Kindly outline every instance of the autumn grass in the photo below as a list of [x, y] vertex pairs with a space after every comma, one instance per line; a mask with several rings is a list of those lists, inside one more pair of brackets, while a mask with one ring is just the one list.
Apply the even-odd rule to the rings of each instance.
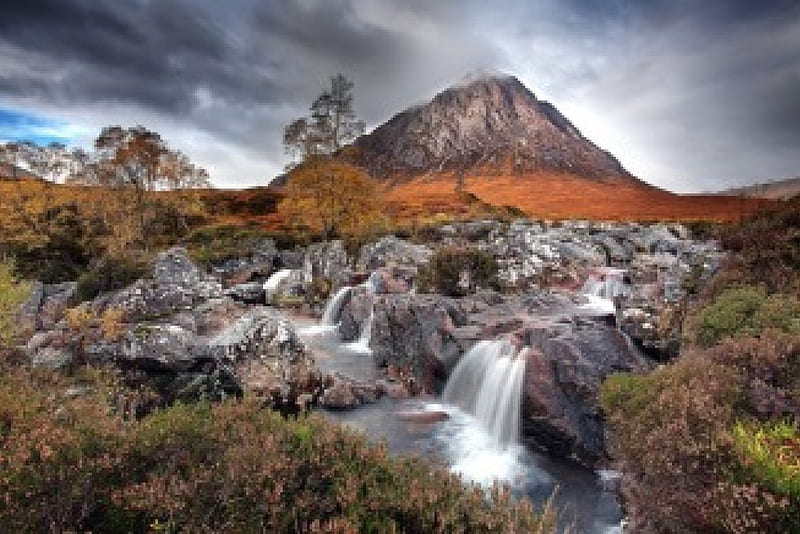
[[[522, 175], [504, 174], [477, 174], [466, 178], [462, 193], [456, 192], [456, 179], [450, 174], [433, 174], [398, 183], [389, 189], [386, 195], [392, 211], [400, 219], [418, 217], [435, 213], [462, 215], [469, 213], [475, 203], [501, 209], [514, 209], [530, 217], [555, 220], [572, 219], [584, 219], [618, 221], [737, 221], [772, 203], [768, 201], [711, 195], [678, 195], [644, 184], [620, 180], [592, 180], [573, 175], [542, 172]], [[472, 202], [468, 202], [464, 194], [471, 194]]]

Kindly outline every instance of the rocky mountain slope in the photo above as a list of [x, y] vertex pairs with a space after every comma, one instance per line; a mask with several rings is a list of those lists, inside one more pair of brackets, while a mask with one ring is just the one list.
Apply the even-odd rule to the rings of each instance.
[[429, 103], [411, 108], [398, 114], [372, 132], [359, 138], [354, 145], [360, 149], [360, 161], [375, 178], [393, 178], [446, 171], [473, 174], [480, 170], [492, 169], [523, 173], [535, 171], [550, 171], [568, 173], [596, 180], [607, 179], [635, 180], [615, 158], [581, 135], [577, 128], [550, 103], [540, 100], [513, 76], [484, 76], [449, 88], [436, 95]]

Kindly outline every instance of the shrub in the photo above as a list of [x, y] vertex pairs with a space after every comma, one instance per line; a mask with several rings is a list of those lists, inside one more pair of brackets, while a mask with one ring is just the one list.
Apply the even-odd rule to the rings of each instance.
[[29, 285], [18, 280], [14, 274], [14, 266], [9, 262], [0, 261], [0, 351], [10, 348], [17, 340], [19, 335], [19, 315], [21, 307], [29, 296], [30, 289]]
[[125, 255], [121, 256], [111, 256], [103, 258], [92, 268], [80, 276], [77, 281], [77, 285], [74, 297], [74, 302], [81, 302], [92, 299], [104, 292], [112, 291], [126, 287], [138, 279], [146, 275], [148, 271], [148, 264], [144, 256], [137, 255]]
[[685, 357], [674, 364], [666, 366], [647, 375], [612, 375], [602, 384], [601, 397], [602, 407], [613, 430], [611, 448], [624, 477], [621, 489], [633, 532], [714, 532], [717, 524], [713, 515], [716, 480], [731, 464], [726, 444], [733, 419], [733, 405], [738, 391], [736, 373], [716, 363], [697, 357]]
[[446, 246], [438, 249], [427, 264], [420, 269], [417, 276], [417, 282], [420, 292], [437, 292], [451, 296], [463, 296], [480, 288], [499, 289], [497, 260], [490, 253], [469, 247]]
[[782, 419], [800, 414], [800, 338], [774, 330], [767, 330], [758, 338], [731, 338], [710, 349], [685, 354], [675, 362], [646, 375], [610, 375], [602, 385], [601, 404], [611, 428], [611, 450], [623, 475], [622, 491], [635, 532], [793, 532], [800, 529], [800, 500], [785, 483], [793, 477], [797, 480], [798, 443], [796, 426], [779, 423]]
[[788, 496], [800, 504], [800, 432], [796, 424], [784, 421], [761, 424], [748, 424], [737, 421], [733, 431], [736, 448], [742, 465], [754, 479], [762, 483], [774, 493]]
[[774, 328], [787, 332], [800, 332], [800, 302], [795, 297], [779, 294], [767, 296], [765, 289], [749, 286], [738, 286], [723, 291], [708, 305], [700, 309], [698, 313], [687, 322], [688, 335], [696, 343], [702, 346], [709, 347], [728, 337], [760, 335], [766, 328]]
[[275, 412], [261, 409], [254, 398], [220, 404], [179, 404], [136, 421], [125, 422], [107, 407], [116, 390], [106, 381], [82, 376], [71, 379], [13, 368], [0, 377], [0, 524], [12, 532], [81, 531], [114, 532], [170, 531], [178, 532], [555, 532], [553, 510], [537, 515], [528, 503], [515, 501], [506, 489], [496, 488], [488, 495], [480, 488], [465, 486], [459, 477], [420, 459], [391, 457], [384, 446], [370, 445], [359, 435], [314, 415], [288, 421]]

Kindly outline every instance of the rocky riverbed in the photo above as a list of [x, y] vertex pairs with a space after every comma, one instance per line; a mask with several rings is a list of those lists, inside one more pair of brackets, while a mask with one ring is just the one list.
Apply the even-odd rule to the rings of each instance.
[[[143, 393], [131, 399], [125, 409], [134, 416], [175, 400], [217, 399], [249, 393], [289, 415], [317, 406], [348, 411], [387, 399], [435, 399], [464, 355], [480, 341], [504, 340], [525, 358], [520, 401], [520, 444], [595, 469], [607, 462], [603, 420], [598, 398], [601, 381], [613, 372], [645, 372], [678, 350], [680, 317], [686, 297], [717, 269], [723, 257], [715, 243], [694, 241], [681, 225], [604, 224], [581, 221], [550, 223], [522, 220], [511, 223], [484, 221], [444, 225], [418, 244], [389, 235], [363, 246], [356, 256], [349, 256], [342, 242], [332, 241], [281, 252], [269, 239], [239, 257], [200, 269], [181, 247], [157, 254], [147, 275], [128, 287], [74, 306], [75, 284], [35, 285], [20, 321], [29, 337], [25, 349], [33, 365], [56, 368], [87, 364], [112, 367]], [[456, 273], [466, 284], [464, 297], [418, 293], [418, 276], [441, 246], [472, 247], [496, 259], [498, 285], [476, 288], [472, 272]], [[326, 302], [317, 298], [321, 287], [331, 291], [323, 324], [315, 324]], [[315, 343], [320, 331], [334, 344]]]

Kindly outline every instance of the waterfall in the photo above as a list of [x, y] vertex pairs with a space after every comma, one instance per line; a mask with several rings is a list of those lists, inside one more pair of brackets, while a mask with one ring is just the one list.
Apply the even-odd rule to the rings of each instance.
[[362, 325], [360, 334], [358, 340], [347, 345], [350, 350], [358, 352], [371, 353], [370, 342], [372, 330], [372, 326], [374, 321], [374, 307], [373, 307], [368, 317]]
[[266, 297], [266, 303], [271, 304], [281, 284], [290, 277], [294, 272], [290, 269], [281, 269], [270, 275], [270, 277], [264, 282], [263, 287]]
[[484, 341], [479, 342], [466, 353], [453, 371], [445, 387], [442, 398], [445, 403], [454, 405], [475, 416], [485, 430], [504, 448], [517, 443], [519, 436], [522, 386], [525, 367], [525, 348], [518, 352], [508, 340]]
[[596, 313], [602, 315], [612, 315], [616, 313], [616, 307], [614, 303], [614, 298], [625, 294], [626, 290], [624, 279], [625, 270], [607, 267], [590, 274], [583, 286], [581, 292], [587, 302], [581, 308], [591, 313]]
[[344, 286], [337, 291], [337, 292], [328, 302], [322, 316], [320, 323], [326, 326], [335, 326], [338, 322], [341, 310], [345, 300], [349, 295], [352, 290], [352, 286]]

